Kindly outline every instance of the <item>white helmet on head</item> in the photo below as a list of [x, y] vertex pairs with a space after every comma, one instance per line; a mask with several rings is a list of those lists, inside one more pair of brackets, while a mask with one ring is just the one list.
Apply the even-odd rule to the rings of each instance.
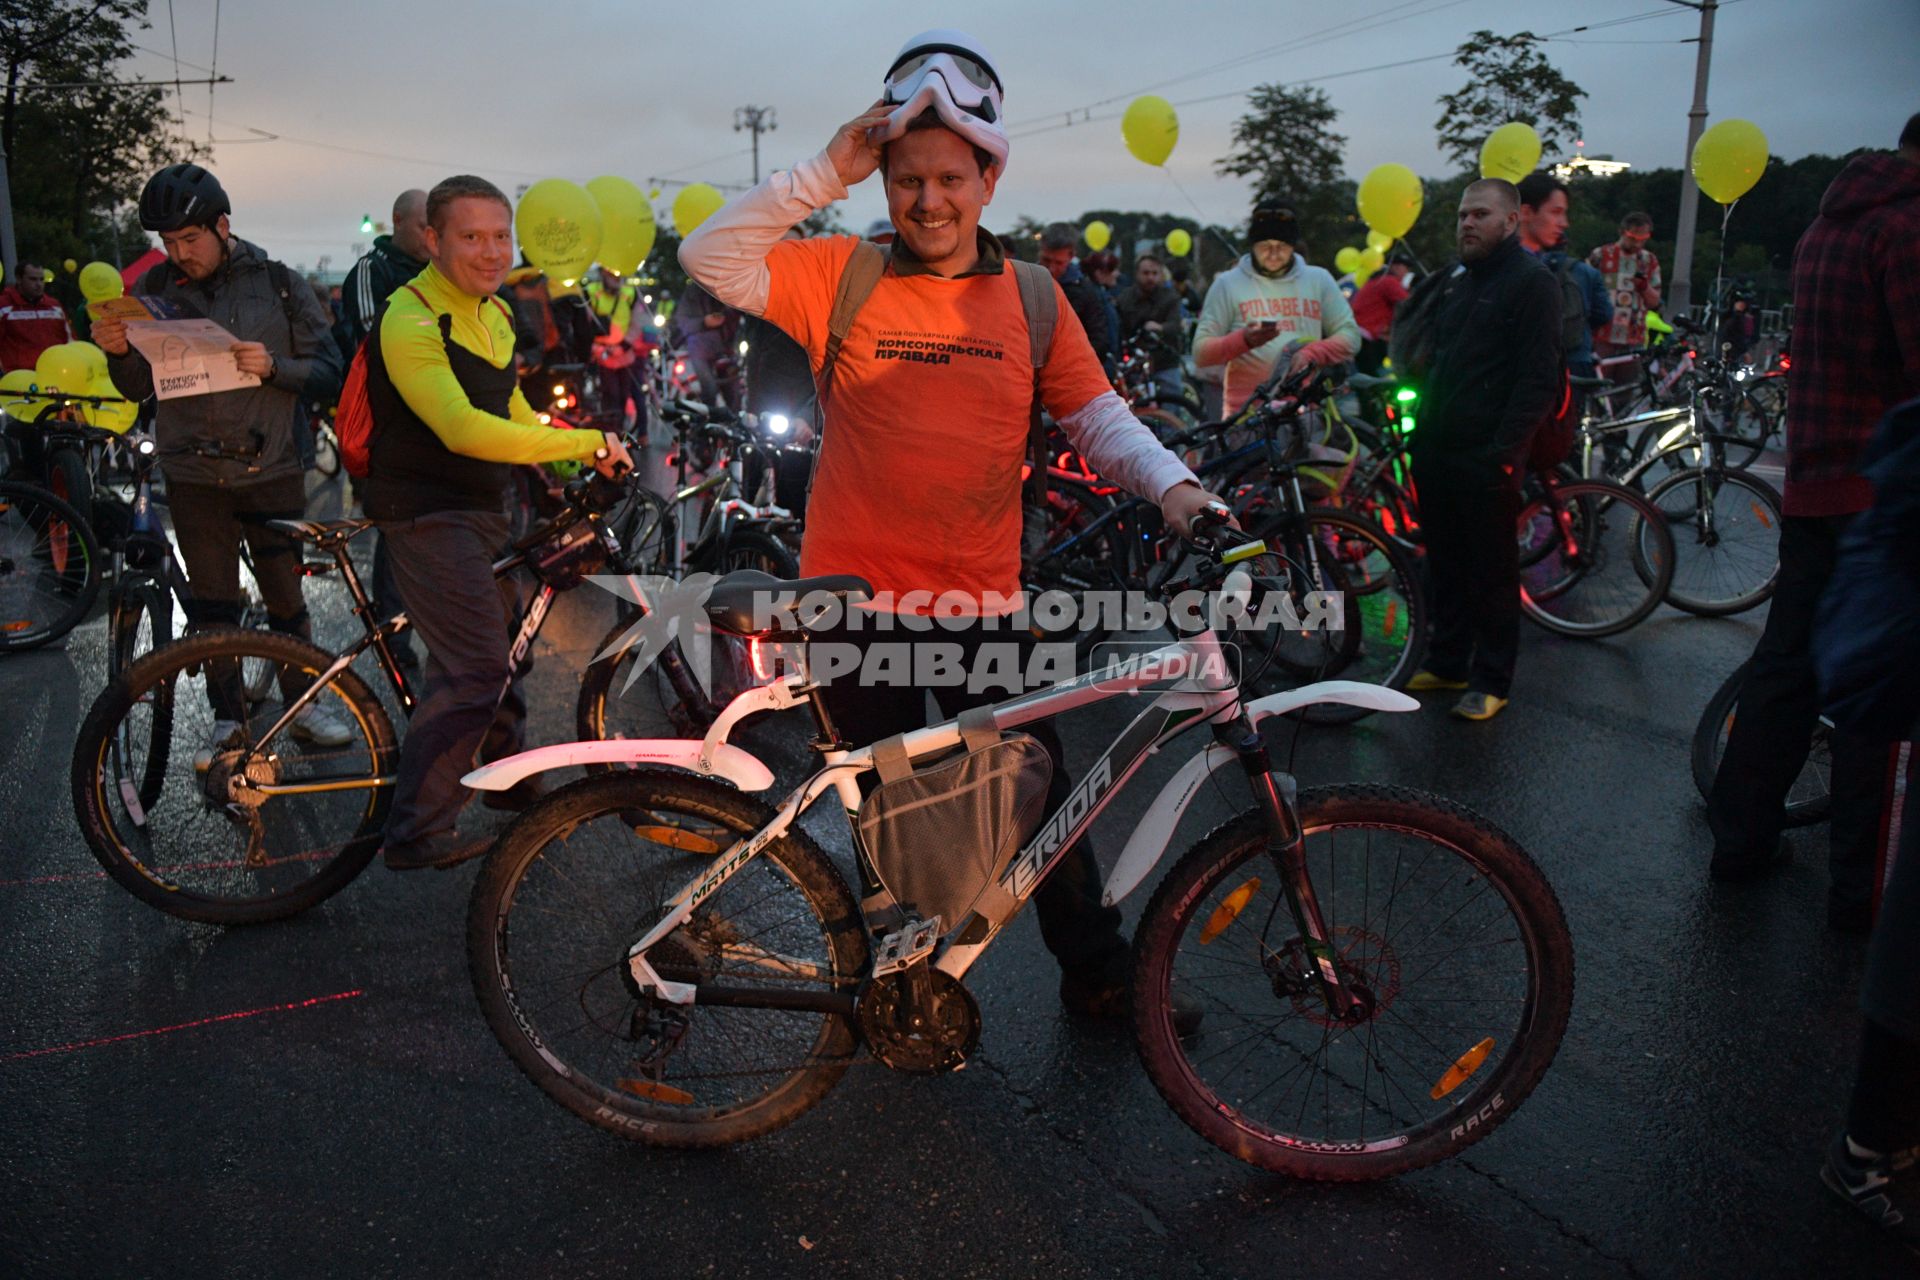
[[1008, 158], [1009, 142], [1003, 127], [1003, 87], [989, 57], [974, 38], [950, 28], [926, 31], [906, 42], [886, 73], [884, 99], [895, 106], [886, 123], [871, 134], [875, 143], [887, 143], [906, 133], [908, 123], [932, 106], [946, 126], [990, 154], [1003, 172]]

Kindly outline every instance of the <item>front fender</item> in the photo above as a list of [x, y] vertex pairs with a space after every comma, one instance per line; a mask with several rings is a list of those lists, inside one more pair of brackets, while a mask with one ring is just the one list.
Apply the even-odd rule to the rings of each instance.
[[[1217, 769], [1236, 758], [1234, 750], [1216, 743], [1197, 753], [1166, 783], [1135, 828], [1103, 887], [1103, 904], [1114, 905], [1133, 891], [1163, 856], [1181, 817], [1206, 779]], [[1387, 687], [1359, 682], [1334, 680], [1321, 682], [1263, 697], [1246, 705], [1246, 712], [1256, 727], [1262, 721], [1317, 702], [1333, 702], [1392, 712], [1417, 710], [1420, 704], [1410, 696]]]
[[527, 777], [547, 771], [579, 765], [602, 764], [676, 767], [726, 779], [743, 791], [762, 791], [773, 785], [773, 773], [751, 753], [730, 744], [709, 744], [693, 740], [663, 739], [618, 739], [558, 744], [529, 750], [479, 767], [463, 777], [462, 783], [470, 788], [493, 791], [505, 790]]

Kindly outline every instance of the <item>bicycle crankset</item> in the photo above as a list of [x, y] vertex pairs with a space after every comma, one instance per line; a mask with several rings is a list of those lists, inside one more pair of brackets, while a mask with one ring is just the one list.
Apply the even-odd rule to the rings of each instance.
[[856, 1014], [863, 1038], [876, 1059], [892, 1069], [913, 1074], [938, 1074], [959, 1069], [977, 1046], [981, 1022], [979, 1008], [970, 992], [957, 980], [923, 962], [869, 981], [860, 994]]

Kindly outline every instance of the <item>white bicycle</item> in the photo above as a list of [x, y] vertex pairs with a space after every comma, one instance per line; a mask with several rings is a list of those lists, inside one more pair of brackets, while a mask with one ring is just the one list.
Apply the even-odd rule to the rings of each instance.
[[[703, 739], [587, 742], [536, 749], [469, 774], [469, 786], [499, 791], [536, 772], [582, 764], [628, 765], [555, 790], [502, 833], [474, 887], [467, 930], [471, 973], [487, 1022], [517, 1065], [549, 1095], [586, 1120], [630, 1139], [665, 1147], [708, 1147], [764, 1136], [810, 1109], [862, 1054], [898, 1070], [931, 1074], [963, 1067], [979, 1041], [980, 1011], [963, 982], [969, 970], [1147, 758], [1184, 732], [1205, 725], [1214, 737], [1162, 787], [1104, 882], [1106, 902], [1121, 901], [1164, 859], [1180, 816], [1218, 769], [1246, 779], [1252, 805], [1192, 845], [1161, 879], [1136, 933], [1132, 1026], [1146, 1071], [1176, 1113], [1204, 1137], [1252, 1165], [1300, 1177], [1347, 1180], [1387, 1177], [1452, 1155], [1489, 1132], [1527, 1096], [1551, 1063], [1567, 1024], [1573, 985], [1573, 949], [1557, 897], [1526, 851], [1484, 819], [1448, 801], [1392, 786], [1342, 785], [1302, 790], [1271, 761], [1260, 725], [1318, 701], [1400, 712], [1417, 704], [1387, 688], [1333, 680], [1244, 703], [1224, 668], [1226, 645], [1208, 628], [1125, 663], [859, 749], [840, 740], [807, 667], [736, 697]], [[1108, 699], [1145, 696], [1159, 690], [1052, 813], [1032, 798], [1046, 789], [1021, 726]], [[807, 704], [816, 718], [820, 769], [773, 807], [754, 796], [774, 781], [764, 764], [726, 739], [743, 716]], [[866, 584], [844, 577], [781, 582], [750, 571], [721, 578], [704, 607], [717, 628], [765, 639], [775, 631], [754, 615], [755, 593], [863, 595]], [[1259, 543], [1220, 550], [1201, 539], [1199, 582], [1231, 611], [1249, 600], [1255, 581], [1240, 563], [1265, 552]], [[831, 795], [848, 813], [861, 897], [797, 819]], [[872, 769], [884, 780], [864, 800], [859, 777]]]

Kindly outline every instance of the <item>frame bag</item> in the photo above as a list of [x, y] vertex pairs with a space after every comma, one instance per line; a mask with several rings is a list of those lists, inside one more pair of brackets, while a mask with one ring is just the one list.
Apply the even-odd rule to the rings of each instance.
[[901, 736], [890, 737], [871, 749], [882, 782], [861, 804], [857, 819], [859, 833], [879, 881], [904, 911], [927, 921], [939, 916], [943, 933], [953, 930], [973, 910], [997, 922], [1010, 912], [1014, 900], [999, 880], [1016, 854], [1041, 825], [1054, 767], [1040, 742], [1023, 732], [1003, 735], [993, 726], [991, 708], [979, 708], [959, 716], [965, 750], [917, 770], [908, 761]]

